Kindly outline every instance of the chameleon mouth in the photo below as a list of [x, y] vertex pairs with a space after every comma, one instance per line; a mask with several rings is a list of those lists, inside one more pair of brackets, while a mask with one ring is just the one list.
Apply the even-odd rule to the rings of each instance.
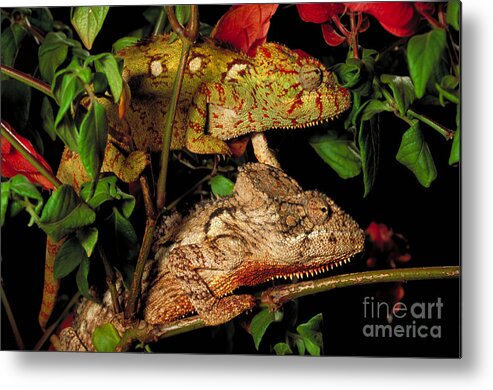
[[293, 124], [294, 125], [278, 126], [272, 127], [272, 129], [296, 129], [309, 128], [320, 125], [329, 123], [330, 121], [338, 119], [340, 115], [340, 113], [339, 113], [335, 115], [334, 116], [322, 119], [312, 121], [303, 123]]
[[334, 269], [345, 264], [349, 263], [353, 258], [346, 258], [341, 260], [333, 262], [328, 263], [299, 271], [288, 272], [281, 274], [276, 274], [267, 279], [267, 281], [278, 279], [283, 279], [287, 280], [288, 279], [293, 280], [294, 276], [295, 278], [302, 279], [306, 277], [313, 277], [324, 273]]

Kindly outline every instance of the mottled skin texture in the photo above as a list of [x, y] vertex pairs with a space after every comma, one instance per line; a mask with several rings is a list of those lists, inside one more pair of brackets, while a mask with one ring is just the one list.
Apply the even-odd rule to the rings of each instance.
[[[228, 321], [247, 309], [254, 307], [254, 298], [249, 295], [228, 295], [241, 286], [253, 286], [274, 278], [322, 271], [332, 264], [343, 262], [363, 249], [364, 234], [355, 221], [341, 210], [330, 198], [317, 191], [303, 191], [296, 182], [278, 169], [262, 164], [247, 164], [240, 169], [233, 195], [227, 198], [201, 204], [182, 222], [175, 236], [157, 240], [156, 245], [159, 271], [151, 286], [145, 306], [145, 319], [148, 323], [155, 324], [171, 321], [196, 310], [206, 324], [215, 325]], [[164, 244], [166, 240], [173, 240], [170, 248]]]
[[[195, 312], [209, 325], [217, 325], [228, 321], [255, 305], [254, 296], [234, 294], [234, 290], [241, 286], [254, 286], [275, 278], [316, 274], [347, 261], [351, 257], [362, 251], [364, 243], [364, 233], [353, 219], [345, 213], [327, 196], [317, 191], [303, 191], [295, 181], [279, 169], [264, 164], [250, 163], [240, 168], [233, 194], [225, 198], [199, 203], [187, 217], [181, 220], [176, 214], [171, 218], [165, 219], [162, 226], [158, 227], [153, 249], [156, 253], [155, 262], [149, 264], [150, 270], [145, 278], [143, 308], [144, 320], [150, 326], [168, 323]], [[102, 306], [87, 301], [80, 309], [74, 327], [66, 331], [61, 343], [69, 348], [70, 343], [91, 345], [90, 336], [95, 327], [104, 323], [117, 321], [117, 330], [122, 328], [121, 321], [112, 313], [110, 302]]]
[[[332, 118], [350, 107], [350, 93], [336, 84], [335, 79], [320, 62], [311, 57], [301, 55], [279, 44], [267, 43], [260, 46], [255, 57], [249, 57], [240, 52], [226, 49], [212, 40], [206, 40], [193, 46], [186, 70], [172, 137], [171, 149], [186, 148], [195, 153], [230, 155], [230, 150], [225, 141], [250, 133], [256, 133], [271, 129], [306, 127]], [[123, 75], [130, 88], [132, 96], [123, 127], [114, 109], [110, 117], [114, 128], [129, 129], [138, 150], [160, 151], [165, 115], [168, 107], [181, 49], [181, 40], [169, 44], [167, 36], [157, 36], [145, 41], [124, 49], [117, 54], [124, 59]]]

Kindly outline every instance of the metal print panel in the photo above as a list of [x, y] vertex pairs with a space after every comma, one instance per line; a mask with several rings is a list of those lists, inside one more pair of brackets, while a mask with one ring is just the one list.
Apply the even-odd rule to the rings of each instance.
[[2, 110], [1, 125], [2, 169], [1, 204], [2, 242], [2, 349], [111, 352], [369, 356], [460, 357], [460, 2], [383, 2], [275, 4], [28, 8], [2, 8], [1, 69]]

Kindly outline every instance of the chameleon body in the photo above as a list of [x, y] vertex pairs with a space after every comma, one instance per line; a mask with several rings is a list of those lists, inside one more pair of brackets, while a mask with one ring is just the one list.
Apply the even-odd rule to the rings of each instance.
[[[227, 155], [231, 153], [226, 141], [251, 133], [256, 134], [251, 138], [258, 161], [275, 166], [280, 166], [268, 147], [262, 132], [269, 129], [287, 129], [307, 127], [332, 118], [350, 107], [350, 92], [338, 85], [333, 75], [316, 59], [291, 50], [280, 44], [266, 43], [258, 47], [256, 56], [250, 57], [238, 51], [228, 49], [213, 40], [206, 39], [193, 46], [187, 63], [171, 141], [171, 149], [187, 149], [195, 153]], [[131, 98], [126, 97], [122, 111], [107, 98], [100, 98], [106, 109], [110, 130], [101, 172], [113, 172], [124, 182], [136, 181], [149, 162], [148, 152], [160, 151], [166, 114], [169, 104], [182, 46], [180, 39], [170, 43], [168, 36], [155, 36], [122, 50], [117, 54], [124, 59], [123, 77], [129, 87]], [[44, 328], [53, 308], [58, 284], [51, 272], [55, 256], [61, 243], [49, 243], [46, 255], [45, 285], [42, 307], [40, 314], [40, 324]], [[64, 183], [71, 184], [76, 189], [89, 180], [79, 156], [66, 148], [62, 156], [57, 176]]]
[[[291, 178], [279, 169], [264, 164], [250, 163], [240, 168], [233, 194], [229, 197], [199, 203], [183, 221], [176, 217], [173, 224], [166, 220], [163, 226], [157, 229], [157, 234], [153, 248], [156, 252], [155, 260], [146, 276], [146, 285], [142, 307], [144, 321], [150, 328], [169, 323], [195, 311], [207, 325], [217, 325], [228, 321], [255, 305], [254, 297], [247, 294], [238, 295], [233, 292], [240, 286], [254, 286], [276, 278], [317, 274], [345, 262], [363, 249], [365, 235], [356, 222], [325, 195], [317, 191], [305, 191]], [[96, 327], [106, 322], [112, 322], [119, 331], [124, 330], [124, 325], [112, 311], [108, 294], [106, 294], [104, 306], [88, 301], [79, 308], [79, 313], [73, 327], [66, 331], [62, 344], [69, 348], [70, 343], [81, 344], [92, 349], [91, 333]]]

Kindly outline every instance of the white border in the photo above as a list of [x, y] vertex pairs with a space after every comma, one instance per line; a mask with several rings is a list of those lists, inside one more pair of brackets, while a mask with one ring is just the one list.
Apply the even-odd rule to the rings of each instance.
[[[493, 221], [492, 209], [493, 201], [492, 185], [493, 127], [491, 117], [493, 99], [491, 41], [492, 11], [491, 2], [476, 0], [464, 0], [463, 5], [463, 169], [462, 173], [463, 203], [463, 356], [461, 360], [351, 358], [288, 358], [233, 356], [163, 355], [100, 355], [0, 352], [0, 383], [5, 389], [29, 386], [37, 390], [109, 388], [113, 389], [162, 388], [224, 389], [287, 388], [308, 389], [314, 386], [337, 389], [355, 388], [360, 389], [476, 389], [490, 388], [493, 381], [492, 305], [493, 265], [491, 228]], [[54, 5], [60, 6], [110, 3], [106, 1], [21, 1], [20, 3], [39, 6]], [[19, 0], [2, 0], [2, 6], [19, 6]], [[135, 0], [110, 2], [114, 4], [135, 4]], [[146, 0], [145, 4], [159, 4], [163, 1]]]

